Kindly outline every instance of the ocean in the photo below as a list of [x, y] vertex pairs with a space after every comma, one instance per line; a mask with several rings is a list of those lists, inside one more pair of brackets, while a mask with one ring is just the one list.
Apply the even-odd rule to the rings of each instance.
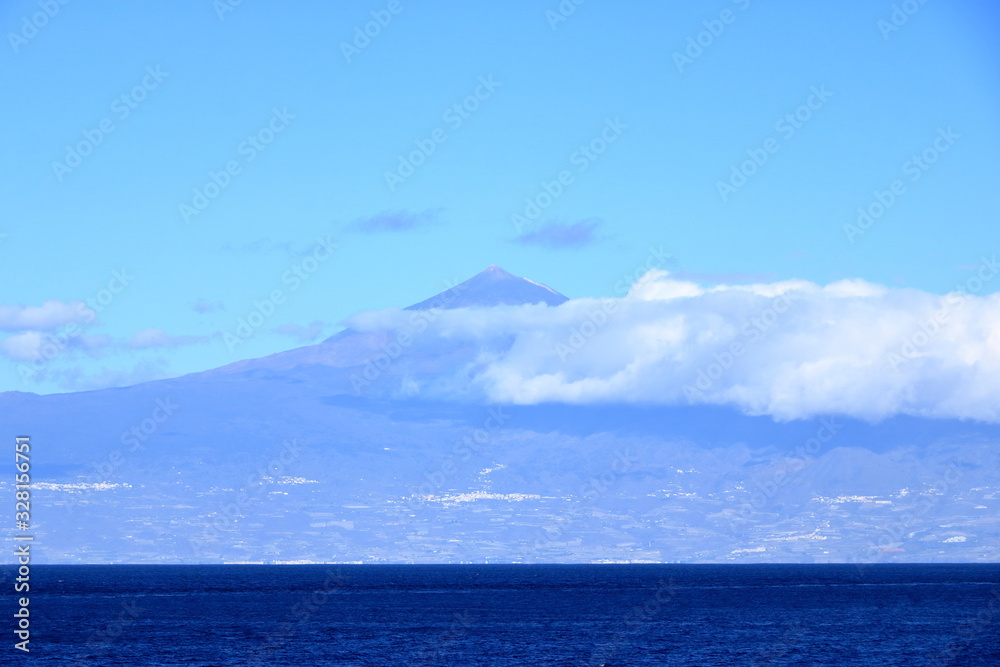
[[272, 665], [306, 666], [445, 665], [519, 666], [660, 665], [696, 666], [771, 665], [906, 665], [1000, 665], [1000, 565], [893, 565], [859, 565], [126, 565], [32, 566], [30, 584], [30, 655], [15, 649], [13, 567], [2, 567], [7, 641], [0, 664], [189, 666]]

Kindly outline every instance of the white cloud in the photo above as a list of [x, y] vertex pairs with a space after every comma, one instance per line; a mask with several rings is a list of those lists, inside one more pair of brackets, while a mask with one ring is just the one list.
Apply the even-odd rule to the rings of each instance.
[[49, 330], [68, 324], [81, 324], [93, 322], [96, 318], [96, 313], [80, 301], [65, 302], [58, 300], [48, 300], [40, 306], [6, 305], [0, 305], [0, 330], [10, 331], [41, 330]]
[[[667, 271], [652, 270], [622, 299], [576, 299], [554, 308], [540, 305], [442, 311], [429, 324], [428, 334], [415, 338], [414, 351], [433, 346], [462, 347], [478, 351], [460, 368], [444, 369], [450, 376], [420, 385], [419, 392], [448, 398], [476, 394], [488, 400], [526, 404], [550, 401], [577, 403], [613, 402], [667, 404], [706, 403], [734, 405], [747, 412], [789, 419], [836, 413], [871, 419], [903, 414], [1000, 421], [1000, 295], [979, 296], [960, 291], [941, 296], [910, 289], [893, 289], [859, 280], [843, 280], [824, 286], [802, 281], [707, 287], [672, 279]], [[381, 311], [352, 317], [351, 326], [369, 331], [406, 327], [412, 312]], [[411, 392], [420, 378], [406, 377]]]
[[23, 361], [32, 360], [36, 358], [40, 355], [40, 351], [43, 340], [43, 334], [36, 331], [30, 331], [12, 335], [0, 341], [0, 353], [9, 358], [18, 361]]
[[84, 335], [77, 330], [70, 333], [48, 333], [36, 331], [26, 331], [8, 336], [0, 341], [0, 355], [15, 361], [48, 361], [62, 354], [68, 350], [74, 351], [81, 350], [93, 356], [98, 355], [111, 344], [111, 338], [105, 335]]

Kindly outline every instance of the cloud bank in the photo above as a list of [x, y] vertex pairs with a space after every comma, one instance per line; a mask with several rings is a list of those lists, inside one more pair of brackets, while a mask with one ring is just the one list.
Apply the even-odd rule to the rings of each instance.
[[[900, 414], [1000, 422], [1000, 294], [987, 294], [1000, 266], [988, 258], [946, 295], [876, 285], [862, 280], [843, 280], [822, 286], [802, 280], [708, 287], [676, 278], [664, 270], [651, 270], [623, 298], [575, 299], [554, 308], [538, 305], [440, 311], [406, 353], [432, 353], [443, 345], [476, 351], [460, 368], [436, 369], [450, 375], [446, 380], [407, 376], [408, 393], [455, 399], [474, 395], [484, 400], [522, 404], [544, 403], [723, 404], [784, 420], [836, 413], [874, 420]], [[359, 331], [406, 329], [411, 314], [393, 310], [359, 314], [348, 323]]]

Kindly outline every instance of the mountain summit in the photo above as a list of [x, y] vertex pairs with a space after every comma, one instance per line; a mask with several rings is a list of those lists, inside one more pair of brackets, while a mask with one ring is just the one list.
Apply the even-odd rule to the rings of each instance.
[[[500, 305], [520, 305], [542, 303], [552, 306], [557, 306], [569, 300], [566, 296], [545, 285], [513, 275], [497, 265], [491, 265], [471, 278], [425, 300], [403, 309], [411, 311], [427, 311], [433, 309], [450, 309], [476, 307], [490, 307]], [[357, 332], [349, 328], [341, 331], [325, 340], [326, 343], [343, 341], [355, 336]]]
[[513, 275], [497, 265], [491, 266], [467, 280], [435, 296], [406, 308], [406, 310], [426, 310], [437, 308], [489, 307], [499, 305], [521, 305], [541, 302], [554, 307], [569, 300], [567, 297], [545, 285]]

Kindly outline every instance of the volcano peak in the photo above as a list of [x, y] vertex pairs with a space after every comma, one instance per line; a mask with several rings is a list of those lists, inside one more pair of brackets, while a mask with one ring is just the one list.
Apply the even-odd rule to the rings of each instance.
[[439, 294], [419, 303], [409, 306], [406, 310], [427, 310], [433, 308], [487, 307], [499, 305], [521, 305], [539, 303], [555, 306], [567, 301], [567, 297], [545, 285], [512, 274], [498, 265], [493, 264], [467, 280]]

